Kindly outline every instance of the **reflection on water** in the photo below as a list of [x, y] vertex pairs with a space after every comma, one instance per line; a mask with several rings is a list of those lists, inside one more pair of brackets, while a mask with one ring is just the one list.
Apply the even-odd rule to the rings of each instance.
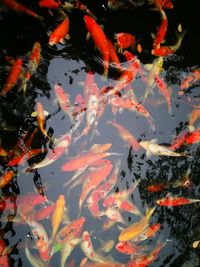
[[[80, 2], [76, 1], [54, 8], [39, 7], [36, 3], [20, 2], [41, 17], [32, 14], [24, 15], [22, 10], [17, 12], [10, 1], [3, 0], [0, 11], [2, 15], [0, 25], [2, 30], [0, 78], [1, 88], [0, 130], [1, 194], [0, 208], [1, 214], [0, 265], [5, 266], [162, 266], [199, 266], [199, 252], [198, 243], [193, 242], [199, 240], [199, 146], [200, 134], [198, 125], [200, 113], [198, 92], [200, 75], [198, 62], [193, 50], [188, 52], [185, 47], [192, 44], [196, 37], [194, 48], [200, 43], [196, 32], [180, 12], [179, 1], [170, 8], [170, 1], [163, 1], [163, 10], [150, 11], [152, 5], [143, 1], [108, 1], [101, 1], [92, 5], [89, 1]], [[109, 49], [109, 66], [108, 77], [102, 74], [106, 72], [106, 47], [102, 48], [101, 40], [96, 40], [91, 29], [91, 38], [86, 41], [86, 26], [90, 30], [85, 18], [86, 14], [97, 20], [98, 24], [105, 27], [95, 26], [99, 36], [103, 37], [102, 30], [112, 43], [118, 43], [112, 48], [119, 52], [119, 42], [113, 34], [124, 32], [136, 35], [136, 42], [123, 49], [121, 42], [120, 49], [130, 51], [112, 56]], [[69, 17], [69, 28], [70, 40], [59, 40], [57, 45], [50, 46], [47, 31], [53, 31], [67, 16]], [[151, 36], [151, 32], [158, 33], [166, 14], [168, 21], [168, 28], [160, 33], [167, 42], [155, 46], [156, 41]], [[170, 54], [155, 57], [151, 54], [152, 39], [156, 50], [166, 46], [174, 51]], [[172, 46], [179, 40], [174, 32], [179, 31], [178, 36], [187, 31], [179, 47]], [[100, 51], [94, 49], [94, 42]]]

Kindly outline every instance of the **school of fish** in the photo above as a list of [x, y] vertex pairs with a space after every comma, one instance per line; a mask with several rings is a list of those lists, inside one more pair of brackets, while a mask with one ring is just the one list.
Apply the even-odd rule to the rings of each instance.
[[[0, 201], [1, 221], [12, 223], [18, 227], [26, 227], [32, 238], [26, 237], [15, 245], [10, 246], [1, 232], [0, 239], [0, 266], [11, 267], [10, 256], [16, 247], [23, 248], [30, 266], [38, 267], [56, 266], [54, 259], [60, 254], [60, 266], [76, 267], [81, 266], [146, 267], [153, 263], [167, 244], [167, 240], [163, 240], [161, 233], [164, 226], [154, 216], [158, 207], [163, 209], [181, 207], [185, 205], [198, 205], [200, 199], [171, 193], [169, 189], [182, 188], [187, 191], [191, 184], [190, 169], [180, 181], [157, 183], [150, 182], [145, 189], [149, 195], [167, 191], [165, 196], [156, 199], [152, 206], [145, 202], [145, 208], [141, 209], [142, 199], [134, 202], [134, 198], [143, 180], [135, 178], [127, 187], [116, 190], [121, 175], [123, 154], [116, 152], [112, 136], [104, 143], [91, 143], [100, 136], [101, 120], [106, 112], [110, 112], [113, 118], [108, 120], [103, 127], [114, 130], [120, 141], [130, 148], [133, 154], [144, 153], [147, 161], [150, 157], [163, 158], [181, 158], [186, 159], [190, 157], [190, 147], [200, 142], [200, 127], [196, 125], [200, 115], [200, 104], [195, 102], [193, 111], [189, 115], [187, 127], [164, 145], [156, 138], [147, 141], [145, 137], [137, 138], [137, 124], [127, 128], [122, 121], [116, 120], [117, 115], [128, 112], [144, 121], [151, 133], [157, 135], [157, 123], [153, 115], [147, 108], [155, 98], [154, 90], [160, 95], [166, 114], [173, 116], [173, 106], [172, 89], [164, 78], [164, 60], [170, 55], [175, 54], [180, 47], [187, 32], [181, 24], [174, 30], [177, 35], [177, 39], [174, 44], [165, 45], [168, 28], [168, 15], [173, 8], [173, 0], [147, 0], [148, 4], [159, 13], [160, 23], [152, 36], [152, 46], [150, 50], [154, 61], [144, 65], [140, 60], [140, 56], [144, 49], [138, 37], [129, 32], [119, 32], [107, 37], [106, 32], [98, 20], [98, 14], [94, 14], [85, 4], [78, 0], [68, 2], [56, 0], [38, 0], [38, 8], [46, 10], [52, 17], [57, 10], [61, 19], [52, 26], [52, 31], [47, 33], [49, 47], [65, 46], [70, 41], [70, 29], [73, 25], [67, 13], [74, 9], [81, 11], [83, 24], [87, 33], [85, 42], [97, 48], [96, 52], [100, 60], [104, 87], [100, 85], [94, 71], [87, 71], [84, 81], [80, 81], [83, 90], [73, 99], [71, 92], [57, 82], [52, 89], [59, 112], [66, 116], [70, 126], [62, 135], [55, 136], [47, 128], [53, 118], [41, 98], [36, 101], [35, 107], [30, 115], [35, 126], [29, 128], [19, 136], [18, 140], [9, 150], [1, 144], [0, 154], [4, 167], [1, 171], [0, 186], [2, 190], [9, 188], [10, 183], [18, 178], [17, 168], [21, 167], [22, 172], [27, 176], [38, 173], [50, 165], [58, 167], [63, 183], [63, 191], [53, 200], [49, 198], [48, 189], [56, 186], [56, 182], [19, 196], [7, 196], [2, 193]], [[43, 59], [43, 47], [38, 39], [33, 45], [29, 55], [15, 58], [10, 57], [4, 58], [10, 67], [0, 92], [0, 98], [8, 98], [12, 92], [26, 96], [29, 92], [29, 85]], [[200, 68], [196, 67], [182, 78], [177, 95], [185, 101], [188, 89], [194, 90], [195, 85], [200, 81]], [[39, 14], [25, 6], [16, 0], [1, 0], [4, 7], [13, 12], [23, 13], [45, 24], [44, 18]], [[113, 226], [117, 236], [108, 235], [109, 239], [98, 239], [88, 216], [92, 217], [97, 224], [98, 230], [104, 238]], [[76, 188], [76, 216], [71, 216], [71, 193]], [[109, 0], [106, 7], [115, 10], [123, 6], [120, 1]], [[35, 147], [35, 142], [38, 137], [45, 139], [49, 146]], [[142, 97], [137, 97], [137, 84], [139, 78], [144, 89]], [[109, 73], [113, 67], [118, 73], [117, 79], [109, 80]], [[131, 8], [135, 1], [129, 0], [124, 4], [124, 8]], [[73, 251], [78, 251], [82, 258], [72, 258]], [[78, 150], [75, 156], [71, 152], [78, 145]], [[193, 244], [194, 248], [198, 247], [199, 241]], [[131, 216], [132, 220], [128, 220], [126, 216]], [[125, 256], [122, 261], [120, 255]], [[142, 243], [149, 240], [146, 245]], [[150, 241], [154, 242], [153, 248]]]

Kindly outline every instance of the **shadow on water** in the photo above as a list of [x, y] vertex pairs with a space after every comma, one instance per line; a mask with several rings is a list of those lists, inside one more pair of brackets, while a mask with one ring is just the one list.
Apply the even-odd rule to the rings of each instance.
[[[156, 207], [154, 213], [149, 222], [152, 225], [160, 222], [161, 228], [153, 237], [141, 242], [140, 246], [143, 253], [149, 254], [159, 242], [164, 246], [155, 261], [147, 265], [154, 267], [168, 266], [173, 267], [199, 266], [199, 248], [192, 249], [193, 242], [200, 239], [199, 203], [177, 207], [161, 207], [155, 202], [169, 194], [194, 199], [200, 199], [199, 168], [199, 143], [192, 146], [184, 145], [176, 152], [186, 152], [191, 157], [175, 157], [153, 156], [147, 160], [143, 150], [136, 152], [119, 137], [116, 129], [106, 122], [113, 119], [132, 132], [138, 141], [157, 138], [162, 145], [170, 145], [172, 139], [188, 127], [187, 116], [199, 102], [198, 83], [191, 86], [182, 97], [178, 96], [179, 85], [186, 75], [199, 66], [199, 50], [200, 40], [197, 16], [193, 16], [194, 6], [188, 5], [187, 1], [174, 1], [174, 9], [166, 11], [170, 24], [166, 36], [167, 44], [172, 45], [176, 40], [175, 32], [180, 23], [187, 32], [181, 47], [176, 53], [165, 58], [164, 61], [162, 77], [172, 89], [172, 104], [173, 116], [167, 113], [167, 108], [159, 93], [154, 90], [154, 94], [149, 96], [145, 105], [155, 121], [156, 133], [151, 131], [145, 118], [126, 110], [113, 116], [111, 108], [107, 103], [105, 111], [98, 124], [99, 134], [91, 141], [89, 135], [72, 144], [63, 156], [47, 167], [34, 169], [28, 172], [24, 170], [46, 159], [57, 147], [38, 130], [37, 118], [30, 115], [36, 110], [37, 103], [41, 102], [48, 114], [46, 118], [46, 129], [49, 135], [56, 140], [71, 130], [71, 122], [69, 116], [58, 106], [54, 89], [55, 84], [61, 85], [70, 96], [70, 100], [74, 104], [77, 94], [83, 94], [83, 82], [88, 72], [92, 71], [95, 75], [95, 81], [100, 88], [114, 84], [120, 73], [115, 67], [110, 67], [108, 80], [102, 79], [103, 67], [99, 52], [95, 49], [92, 41], [86, 42], [86, 30], [83, 19], [85, 13], [77, 9], [67, 12], [70, 22], [70, 38], [65, 45], [49, 46], [47, 32], [52, 30], [62, 19], [62, 15], [56, 10], [49, 12], [39, 8], [36, 1], [19, 1], [44, 17], [44, 22], [7, 9], [1, 2], [0, 7], [0, 30], [1, 34], [0, 51], [0, 84], [2, 89], [8, 75], [10, 65], [8, 57], [21, 58], [26, 69], [34, 42], [39, 41], [41, 45], [41, 58], [38, 68], [29, 81], [25, 95], [20, 90], [21, 80], [6, 96], [0, 97], [0, 135], [1, 145], [6, 151], [7, 156], [0, 156], [1, 174], [10, 171], [14, 171], [14, 178], [2, 189], [0, 206], [1, 218], [1, 227], [0, 236], [5, 246], [10, 247], [9, 256], [10, 266], [29, 266], [25, 253], [25, 239], [32, 253], [36, 255], [33, 235], [29, 226], [23, 222], [19, 214], [25, 211], [29, 214], [33, 214], [55, 202], [60, 194], [64, 194], [69, 212], [64, 221], [75, 220], [80, 214], [78, 203], [82, 182], [70, 190], [62, 185], [72, 178], [72, 172], [61, 172], [61, 166], [69, 160], [91, 148], [93, 144], [101, 144], [112, 143], [112, 152], [120, 153], [124, 156], [114, 156], [110, 159], [113, 163], [120, 157], [121, 163], [117, 183], [113, 188], [113, 192], [127, 191], [138, 181], [137, 189], [129, 196], [143, 216], [149, 207]], [[98, 19], [98, 23], [102, 25], [107, 37], [114, 43], [114, 32], [128, 32], [136, 35], [143, 48], [141, 55], [134, 49], [142, 64], [152, 63], [155, 58], [151, 54], [152, 39], [151, 32], [155, 32], [160, 22], [160, 17], [157, 11], [152, 11], [147, 3], [135, 8], [112, 10], [108, 9], [106, 1], [83, 1]], [[87, 218], [83, 229], [90, 232], [95, 251], [100, 248], [102, 241], [114, 240], [116, 246], [121, 229], [139, 220], [139, 216], [128, 212], [121, 212], [126, 224], [119, 222], [107, 230], [103, 230], [103, 224], [106, 220], [104, 215], [99, 218], [93, 217], [84, 203], [80, 215]], [[121, 253], [113, 247], [108, 255], [104, 252], [104, 256], [112, 255], [114, 261], [126, 264], [131, 257]], [[142, 97], [145, 86], [140, 76], [132, 83], [137, 97]], [[79, 266], [84, 254], [78, 245], [72, 253], [68, 261], [75, 259], [75, 266]], [[46, 197], [50, 202], [39, 201], [35, 208], [33, 204], [25, 205], [30, 193], [38, 200], [38, 195]], [[46, 217], [41, 223], [51, 236], [51, 219]], [[168, 185], [156, 192], [151, 192], [146, 188], [156, 184]], [[50, 263], [53, 267], [61, 263], [58, 254], [53, 255]], [[20, 157], [24, 152], [24, 156], [14, 165], [8, 164], [14, 157]], [[183, 178], [189, 169], [188, 184], [183, 186]], [[126, 64], [124, 56], [120, 54], [118, 59]], [[85, 120], [78, 129], [80, 133], [84, 128]], [[105, 208], [101, 202], [101, 209]], [[77, 131], [74, 136], [79, 136]]]

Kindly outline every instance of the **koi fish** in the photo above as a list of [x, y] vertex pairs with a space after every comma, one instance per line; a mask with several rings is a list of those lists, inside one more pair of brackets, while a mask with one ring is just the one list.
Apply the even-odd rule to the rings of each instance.
[[61, 168], [63, 172], [64, 171], [73, 171], [82, 168], [87, 165], [88, 166], [92, 165], [93, 164], [99, 160], [105, 157], [112, 155], [120, 155], [116, 153], [103, 152], [99, 153], [92, 153], [91, 152], [84, 154], [80, 155], [64, 164]]
[[39, 101], [37, 104], [37, 118], [38, 126], [40, 130], [43, 134], [44, 135], [50, 140], [51, 140], [51, 138], [47, 133], [47, 132], [44, 128], [44, 121], [45, 121], [44, 117], [44, 113], [42, 104]]
[[68, 258], [76, 246], [81, 242], [81, 238], [73, 238], [67, 241], [62, 245], [61, 252], [61, 258], [60, 263], [61, 261], [61, 267], [65, 267], [66, 266], [65, 264]]
[[186, 33], [186, 31], [182, 32], [178, 37], [177, 41], [174, 45], [170, 46], [161, 46], [158, 48], [154, 48], [151, 52], [152, 55], [156, 56], [160, 56], [164, 57], [174, 53], [179, 49], [182, 43], [182, 41]]
[[175, 138], [171, 143], [170, 147], [169, 145], [168, 148], [173, 151], [174, 151], [181, 147], [186, 141], [186, 139], [189, 134], [188, 130], [183, 130], [185, 131], [181, 131]]
[[110, 207], [108, 208], [104, 211], [101, 212], [101, 216], [107, 216], [107, 218], [116, 223], [117, 222], [121, 222], [122, 224], [126, 224], [126, 223], [121, 214], [119, 210], [113, 207]]
[[96, 23], [94, 19], [87, 15], [84, 16], [84, 21], [87, 29], [91, 36], [96, 46], [102, 54], [103, 56], [104, 72], [104, 76], [107, 77], [108, 73], [108, 68], [110, 55], [109, 52], [109, 47], [107, 41], [107, 39], [103, 31], [100, 26]]
[[105, 159], [103, 166], [94, 171], [90, 173], [87, 179], [84, 183], [82, 187], [82, 191], [80, 196], [79, 199], [79, 208], [81, 208], [83, 203], [91, 191], [95, 188], [108, 176], [111, 171], [113, 166], [110, 161], [106, 160]]
[[162, 156], [182, 157], [182, 156], [186, 157], [187, 155], [183, 152], [184, 153], [180, 153], [174, 152], [167, 147], [163, 146], [157, 144], [157, 139], [153, 139], [150, 141], [141, 141], [139, 144], [146, 150], [146, 154], [147, 158], [148, 158], [153, 155]]
[[166, 83], [157, 75], [155, 75], [154, 78], [156, 84], [165, 98], [168, 106], [168, 110], [169, 114], [172, 114], [171, 102], [170, 97], [170, 93], [168, 88], [167, 87]]
[[59, 85], [57, 83], [54, 87], [54, 88], [58, 102], [61, 108], [64, 112], [66, 112], [69, 117], [71, 122], [73, 122], [72, 110], [72, 106], [69, 99], [69, 95], [65, 93], [64, 89]]
[[65, 44], [65, 42], [64, 38], [69, 39], [69, 34], [68, 36], [69, 28], [69, 19], [67, 15], [66, 17], [57, 27], [50, 35], [49, 40], [49, 44], [50, 46], [57, 45], [59, 43]]
[[67, 149], [71, 142], [71, 135], [67, 133], [68, 134], [64, 135], [59, 139], [55, 141], [55, 147], [52, 149], [54, 150], [50, 152], [45, 159], [38, 163], [37, 163], [29, 168], [26, 169], [26, 172], [30, 171], [34, 169], [41, 168], [49, 165], [56, 161], [59, 158], [67, 151]]
[[119, 64], [120, 66], [120, 63], [117, 53], [116, 53], [112, 43], [107, 37], [107, 42], [109, 49], [110, 61], [114, 63], [115, 63], [115, 64], [120, 70]]
[[198, 129], [195, 130], [189, 133], [188, 134], [185, 139], [186, 144], [192, 145], [193, 144], [200, 142], [200, 130]]
[[169, 195], [167, 195], [167, 196], [161, 199], [159, 199], [155, 202], [159, 205], [162, 206], [166, 206], [171, 207], [183, 205], [195, 203], [200, 202], [200, 200], [198, 199], [190, 199], [182, 197], [177, 197], [175, 196], [173, 197]]
[[46, 264], [37, 256], [33, 256], [27, 246], [27, 243], [25, 246], [25, 254], [28, 260], [31, 265], [31, 266], [36, 267], [42, 267], [42, 266], [46, 267], [48, 265]]
[[98, 202], [102, 199], [109, 193], [116, 183], [118, 178], [118, 175], [120, 167], [120, 161], [119, 161], [115, 163], [115, 168], [112, 173], [110, 177], [110, 178], [101, 185], [95, 190], [94, 189], [88, 198], [87, 202], [88, 208], [93, 216], [96, 217], [100, 216], [100, 211]]
[[71, 135], [72, 134], [76, 131], [83, 121], [84, 113], [84, 112], [86, 109], [85, 104], [83, 98], [80, 94], [78, 94], [75, 99], [74, 107], [72, 115], [73, 116], [72, 123], [70, 130]]
[[164, 39], [167, 31], [168, 24], [168, 20], [165, 12], [161, 9], [160, 11], [162, 19], [162, 22], [157, 31], [155, 38], [153, 42], [153, 49], [156, 49], [160, 47], [160, 45]]
[[28, 70], [26, 74], [25, 75], [24, 79], [22, 81], [21, 89], [22, 89], [24, 94], [25, 94], [27, 86], [28, 81], [29, 81], [32, 76], [36, 71], [38, 67], [40, 61], [41, 55], [41, 45], [38, 41], [34, 43], [29, 59], [28, 64]]
[[28, 15], [41, 20], [43, 18], [37, 14], [20, 3], [15, 0], [2, 0], [4, 4], [13, 10], [17, 11], [18, 13], [18, 11], [26, 14], [27, 15]]
[[135, 43], [135, 41], [136, 37], [129, 33], [125, 33], [121, 32], [121, 33], [114, 34], [116, 35], [114, 36], [117, 41], [117, 43], [116, 43], [119, 48], [118, 49], [118, 53], [122, 53], [124, 48], [125, 49], [126, 49], [130, 47], [134, 48], [133, 47]]
[[38, 3], [41, 8], [45, 8], [56, 9], [60, 6], [61, 2], [56, 0], [40, 0], [39, 3]]
[[134, 239], [134, 242], [140, 242], [153, 237], [156, 233], [157, 232], [158, 232], [161, 226], [161, 225], [162, 224], [158, 223], [151, 226], [148, 226], [146, 230], [139, 236]]
[[0, 265], [4, 267], [8, 267], [10, 266], [9, 259], [9, 255], [8, 257], [9, 252], [5, 243], [3, 239], [0, 239]]
[[132, 146], [133, 150], [137, 151], [141, 148], [138, 142], [134, 136], [125, 128], [121, 125], [115, 122], [108, 121], [107, 123], [112, 124], [112, 126], [113, 126], [119, 131], [120, 135], [124, 141], [128, 142], [131, 146]]
[[18, 80], [19, 79], [22, 72], [22, 66], [23, 62], [19, 57], [13, 64], [13, 65], [6, 80], [5, 84], [2, 89], [0, 93], [0, 96], [5, 96], [16, 84]]
[[92, 242], [91, 241], [90, 235], [88, 231], [84, 231], [82, 235], [81, 248], [84, 253], [86, 256], [87, 257], [91, 260], [99, 263], [104, 263], [109, 260], [106, 260], [107, 257], [103, 257], [95, 252], [93, 246]]
[[82, 228], [86, 220], [85, 217], [80, 217], [80, 218], [75, 220], [71, 222], [67, 225], [66, 225], [57, 233], [55, 241], [57, 243], [63, 244], [68, 241], [74, 238], [76, 238], [81, 234], [82, 230]]
[[147, 189], [149, 192], [159, 192], [168, 188], [168, 186], [164, 184], [160, 183], [157, 184], [148, 186]]
[[187, 76], [186, 77], [181, 83], [179, 93], [177, 94], [182, 95], [184, 94], [184, 90], [188, 89], [191, 86], [200, 79], [200, 68], [198, 68], [194, 70]]
[[21, 215], [22, 217], [27, 223], [30, 227], [32, 231], [32, 233], [35, 239], [35, 243], [38, 249], [41, 259], [45, 262], [47, 262], [49, 259], [49, 247], [48, 243], [49, 243], [48, 237], [45, 230], [42, 225], [38, 223], [34, 220], [27, 216], [24, 216], [22, 213]]
[[46, 206], [45, 207], [40, 209], [35, 212], [34, 212], [33, 216], [32, 216], [34, 220], [38, 222], [44, 219], [49, 218], [49, 217], [52, 213], [54, 209], [55, 205], [53, 204]]
[[195, 106], [195, 109], [193, 110], [192, 111], [189, 115], [188, 117], [189, 117], [188, 123], [188, 127], [190, 131], [193, 130], [194, 130], [194, 123], [199, 119], [200, 115], [200, 105]]
[[51, 243], [53, 242], [63, 217], [65, 205], [65, 200], [64, 195], [61, 194], [58, 198], [55, 205], [51, 219], [52, 230], [52, 234], [49, 242]]
[[116, 246], [116, 250], [121, 253], [128, 255], [132, 255], [137, 253], [138, 251], [138, 250], [134, 244], [132, 242], [128, 241], [120, 241], [122, 242], [118, 242]]
[[2, 157], [6, 157], [7, 155], [7, 153], [3, 147], [1, 145], [0, 150], [0, 156]]
[[8, 170], [5, 174], [0, 177], [0, 188], [2, 188], [8, 184], [15, 175], [14, 171], [10, 170]]
[[149, 88], [147, 89], [143, 98], [143, 104], [151, 90], [155, 83], [155, 78], [154, 80], [155, 75], [156, 75], [160, 76], [159, 75], [162, 70], [163, 62], [163, 57], [158, 57], [160, 58], [155, 59], [153, 63], [154, 64], [147, 64], [146, 63], [145, 68], [149, 70], [150, 68], [150, 70], [149, 74], [147, 78], [147, 84]]
[[149, 220], [155, 209], [155, 207], [151, 209], [148, 209], [145, 215], [138, 221], [129, 226], [129, 227], [122, 230], [119, 236], [119, 241], [127, 241], [135, 238], [139, 235], [143, 233], [144, 231], [148, 226], [148, 224]]

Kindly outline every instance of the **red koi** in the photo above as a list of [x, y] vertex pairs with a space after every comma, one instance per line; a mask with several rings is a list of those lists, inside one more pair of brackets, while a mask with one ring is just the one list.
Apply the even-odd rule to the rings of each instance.
[[157, 184], [148, 186], [147, 189], [149, 192], [159, 192], [168, 188], [168, 186], [164, 184], [160, 183]]
[[41, 8], [45, 8], [56, 9], [60, 6], [61, 2], [56, 0], [40, 0], [39, 3], [38, 3]]
[[90, 34], [96, 46], [102, 54], [103, 56], [104, 72], [104, 74], [107, 78], [108, 72], [109, 59], [110, 57], [109, 52], [109, 48], [105, 34], [101, 28], [96, 22], [94, 19], [87, 15], [84, 16], [84, 21], [87, 29]]
[[161, 206], [166, 206], [171, 207], [183, 205], [190, 204], [198, 202], [200, 202], [200, 200], [198, 199], [190, 199], [182, 197], [176, 197], [166, 196], [165, 198], [157, 200], [156, 203]]
[[183, 130], [185, 131], [180, 132], [175, 138], [172, 142], [170, 146], [168, 148], [174, 151], [181, 147], [186, 141], [187, 138], [190, 134], [188, 130]]
[[69, 28], [69, 19], [67, 16], [50, 35], [49, 42], [49, 44], [50, 46], [55, 45], [61, 42], [61, 43], [65, 43], [64, 40], [64, 38], [68, 38], [69, 40], [69, 34], [68, 36]]
[[120, 252], [121, 253], [128, 255], [132, 255], [137, 253], [138, 251], [138, 250], [134, 244], [129, 241], [121, 241], [123, 242], [118, 242], [116, 246], [116, 250]]
[[22, 72], [22, 65], [23, 63], [21, 59], [19, 57], [13, 64], [13, 65], [6, 80], [5, 85], [4, 84], [3, 88], [0, 93], [0, 96], [3, 96], [7, 94], [16, 84]]
[[115, 34], [115, 39], [117, 40], [117, 44], [119, 48], [118, 52], [121, 53], [123, 52], [123, 49], [126, 49], [130, 47], [133, 47], [135, 43], [135, 41], [136, 37], [129, 33], [122, 33], [124, 32]]
[[167, 31], [168, 24], [168, 20], [166, 15], [164, 11], [161, 9], [162, 22], [157, 31], [155, 38], [153, 42], [153, 49], [156, 49], [160, 47], [160, 45], [164, 39]]
[[192, 132], [188, 133], [188, 134], [185, 138], [186, 145], [187, 144], [191, 145], [199, 142], [200, 142], [200, 129], [197, 129]]

